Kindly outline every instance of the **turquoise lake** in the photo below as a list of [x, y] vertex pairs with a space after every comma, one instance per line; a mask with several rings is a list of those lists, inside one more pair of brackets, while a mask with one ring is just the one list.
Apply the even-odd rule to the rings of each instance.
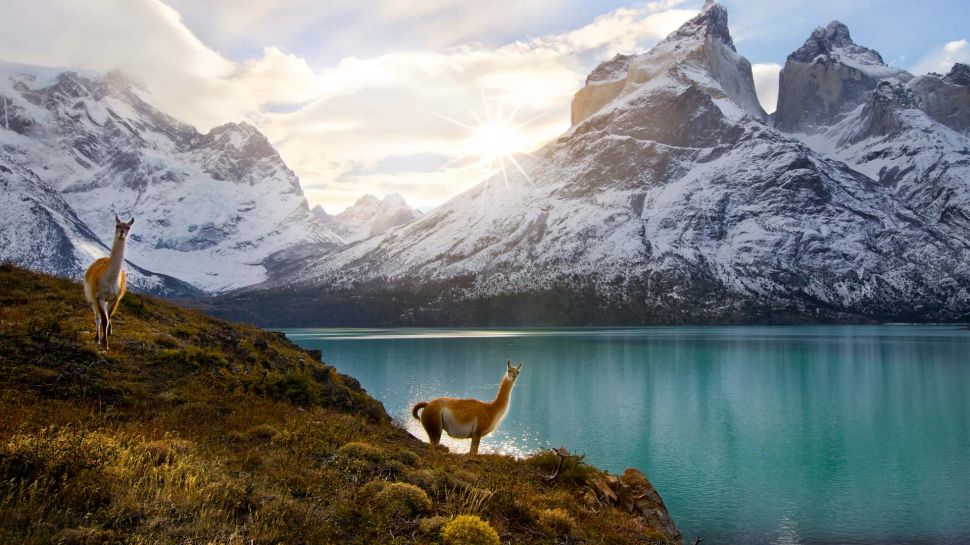
[[[501, 429], [482, 440], [482, 451], [521, 455], [543, 448], [563, 446], [586, 455], [590, 463], [617, 473], [631, 466], [643, 470], [660, 492], [688, 544], [698, 535], [708, 544], [725, 543], [970, 543], [970, 331], [956, 326], [882, 326], [585, 328], [567, 329], [286, 329], [287, 336], [304, 347], [321, 349], [326, 362], [355, 377], [411, 432], [425, 440], [424, 432], [408, 412], [415, 402], [441, 396], [493, 398], [508, 359], [525, 362]], [[467, 452], [468, 440], [451, 442], [452, 448]]]

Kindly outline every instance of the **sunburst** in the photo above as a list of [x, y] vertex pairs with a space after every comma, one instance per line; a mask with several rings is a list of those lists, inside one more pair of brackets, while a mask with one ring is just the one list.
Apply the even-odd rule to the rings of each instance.
[[469, 131], [461, 144], [462, 154], [445, 166], [447, 167], [474, 157], [477, 163], [486, 173], [486, 179], [490, 179], [501, 172], [506, 187], [510, 188], [508, 170], [514, 166], [531, 185], [532, 180], [517, 159], [516, 155], [531, 155], [529, 150], [530, 142], [525, 129], [528, 125], [547, 114], [539, 115], [523, 122], [516, 122], [517, 108], [507, 111], [503, 101], [499, 100], [497, 109], [493, 112], [489, 100], [480, 89], [483, 115], [479, 115], [469, 109], [467, 113], [473, 121], [468, 123], [461, 122], [431, 109], [433, 114]]

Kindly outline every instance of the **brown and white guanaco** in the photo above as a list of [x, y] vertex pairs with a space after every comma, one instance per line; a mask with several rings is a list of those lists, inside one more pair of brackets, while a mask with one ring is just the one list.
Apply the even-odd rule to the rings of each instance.
[[110, 257], [97, 259], [87, 270], [84, 279], [84, 289], [85, 297], [94, 311], [97, 330], [96, 343], [108, 350], [108, 337], [112, 334], [111, 319], [119, 303], [126, 291], [126, 275], [124, 269], [124, 258], [126, 238], [134, 222], [134, 218], [127, 222], [123, 222], [116, 214], [116, 227]]
[[421, 422], [428, 435], [431, 444], [437, 446], [440, 441], [442, 430], [455, 439], [471, 438], [470, 454], [477, 454], [481, 438], [495, 430], [505, 415], [509, 405], [511, 391], [522, 367], [522, 363], [515, 367], [509, 359], [506, 371], [494, 400], [489, 403], [474, 399], [437, 398], [430, 401], [417, 403], [412, 410], [412, 415]]

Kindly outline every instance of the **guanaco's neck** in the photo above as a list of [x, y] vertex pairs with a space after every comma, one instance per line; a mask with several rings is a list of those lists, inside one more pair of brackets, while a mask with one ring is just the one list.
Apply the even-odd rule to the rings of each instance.
[[495, 399], [492, 403], [493, 407], [498, 410], [504, 410], [508, 405], [510, 397], [510, 393], [513, 385], [513, 381], [503, 378], [503, 380], [499, 387], [497, 395]]
[[115, 237], [112, 248], [110, 259], [110, 265], [107, 274], [110, 279], [117, 282], [120, 276], [124, 262], [125, 246], [126, 240], [118, 237]]

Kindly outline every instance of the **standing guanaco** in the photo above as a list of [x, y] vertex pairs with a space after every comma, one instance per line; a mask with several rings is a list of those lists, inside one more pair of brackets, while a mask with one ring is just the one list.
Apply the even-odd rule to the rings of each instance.
[[124, 258], [126, 238], [134, 222], [134, 218], [127, 222], [123, 222], [116, 214], [116, 225], [113, 243], [110, 257], [97, 259], [87, 270], [84, 279], [84, 288], [85, 298], [91, 305], [94, 312], [97, 331], [96, 341], [99, 346], [103, 344], [104, 349], [108, 350], [108, 337], [112, 334], [111, 318], [126, 291], [126, 275], [124, 269]]
[[522, 361], [515, 367], [509, 359], [506, 371], [494, 400], [489, 402], [472, 399], [437, 398], [430, 401], [417, 403], [412, 410], [412, 415], [421, 422], [428, 435], [431, 444], [437, 446], [440, 441], [442, 429], [452, 437], [459, 439], [471, 438], [470, 454], [477, 454], [481, 438], [497, 428], [508, 409], [511, 391], [522, 366]]

